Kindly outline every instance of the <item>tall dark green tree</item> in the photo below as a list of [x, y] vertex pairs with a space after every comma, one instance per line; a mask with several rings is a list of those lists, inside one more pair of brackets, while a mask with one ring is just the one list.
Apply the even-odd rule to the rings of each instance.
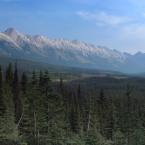
[[3, 78], [2, 69], [0, 65], [0, 95], [2, 92], [3, 80]]
[[6, 74], [5, 79], [8, 84], [12, 85], [13, 77], [13, 68], [11, 63], [10, 63], [7, 68], [6, 70]]
[[[13, 81], [12, 78], [13, 78], [12, 74], [13, 74], [12, 70], [12, 66], [10, 65], [9, 65], [6, 71], [6, 83], [2, 81], [2, 73], [0, 70], [0, 79], [1, 85], [0, 85], [2, 90], [1, 94], [1, 98], [0, 103], [1, 103], [0, 105], [2, 108], [0, 109], [4, 110], [1, 113], [2, 116], [0, 116], [0, 139], [1, 137], [0, 141], [3, 140], [14, 141], [15, 143], [18, 139], [18, 131], [17, 126], [15, 122], [15, 110], [13, 98], [12, 89], [10, 86], [11, 86]], [[3, 108], [2, 106], [3, 102], [4, 103], [4, 107]]]
[[81, 126], [80, 125], [80, 118], [81, 120], [80, 113], [80, 108], [78, 98], [78, 96], [74, 94], [72, 94], [71, 99], [70, 113], [69, 117], [70, 123], [70, 127], [73, 132], [77, 134], [79, 134]]
[[27, 86], [28, 80], [27, 76], [25, 72], [23, 72], [21, 79], [21, 89], [24, 95], [25, 93], [26, 95]]
[[21, 135], [25, 142], [26, 142], [31, 145], [32, 144], [34, 144], [35, 143], [34, 138], [34, 118], [33, 114], [34, 114], [31, 104], [30, 100], [26, 97], [25, 96], [23, 103], [23, 115], [22, 119], [20, 123], [20, 131]]
[[64, 85], [63, 78], [61, 76], [59, 84], [60, 92], [63, 96], [64, 93]]
[[116, 118], [114, 111], [115, 113], [115, 107], [114, 109], [113, 101], [112, 97], [108, 97], [109, 101], [108, 99], [108, 105], [107, 103], [108, 108], [106, 112], [106, 117], [107, 115], [106, 120], [107, 121], [106, 128], [106, 134], [107, 138], [112, 140], [113, 139], [113, 135], [115, 128], [115, 124], [114, 126], [115, 122], [115, 116]]
[[126, 115], [125, 113], [126, 117], [126, 130], [127, 144], [131, 143], [130, 142], [130, 137], [132, 130], [132, 126], [133, 128], [132, 123], [132, 113], [131, 106], [132, 108], [131, 104], [132, 106], [131, 95], [131, 89], [130, 85], [127, 85], [126, 94], [126, 99], [127, 97], [126, 104], [126, 108], [127, 106], [126, 111]]
[[37, 83], [37, 79], [36, 72], [34, 70], [32, 73], [32, 84], [34, 87]]
[[[3, 134], [4, 126], [5, 115], [6, 111], [6, 107], [4, 98], [3, 89], [3, 79], [1, 78], [3, 78], [2, 74], [2, 70], [0, 65], [0, 134]], [[1, 139], [1, 135], [0, 137]]]
[[105, 96], [104, 91], [105, 90], [101, 89], [100, 92], [97, 102], [98, 112], [99, 122], [99, 126], [100, 130], [99, 128], [101, 134], [104, 135], [105, 135], [105, 129], [106, 117], [107, 105], [107, 101]]
[[5, 104], [4, 97], [3, 94], [4, 96], [3, 91], [3, 80], [2, 69], [0, 65], [0, 117], [2, 117], [5, 111]]
[[50, 85], [50, 79], [48, 71], [45, 71], [45, 72], [43, 80], [43, 85], [46, 97], [47, 96], [50, 95], [48, 93], [52, 91]]
[[20, 95], [20, 91], [19, 78], [18, 73], [17, 64], [16, 62], [15, 67], [13, 79], [13, 89], [12, 87], [13, 97], [15, 109], [15, 113], [16, 123], [18, 122], [21, 117], [22, 113], [22, 101]]

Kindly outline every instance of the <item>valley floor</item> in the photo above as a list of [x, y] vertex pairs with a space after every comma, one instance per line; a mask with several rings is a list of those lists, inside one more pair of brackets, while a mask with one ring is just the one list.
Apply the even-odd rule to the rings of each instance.
[[33, 71], [31, 75], [23, 72], [19, 72], [16, 65], [14, 69], [10, 63], [5, 72], [0, 66], [0, 145], [144, 145], [145, 143], [145, 78], [131, 77], [107, 76], [102, 77], [98, 76], [85, 77], [78, 79], [73, 79], [70, 81], [65, 81], [63, 77], [56, 81], [52, 81], [48, 71], [43, 71], [37, 72]]

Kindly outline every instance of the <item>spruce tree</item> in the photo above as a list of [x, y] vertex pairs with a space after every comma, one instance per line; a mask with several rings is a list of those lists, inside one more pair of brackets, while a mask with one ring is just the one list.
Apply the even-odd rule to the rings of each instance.
[[6, 79], [5, 77], [6, 82], [10, 85], [12, 85], [13, 77], [13, 71], [12, 64], [10, 63], [7, 68], [6, 71], [6, 77], [5, 75]]
[[0, 65], [0, 132], [1, 136], [0, 134], [0, 140], [3, 135], [1, 134], [3, 134], [4, 126], [5, 122], [4, 124], [5, 118], [6, 108], [5, 103], [3, 91], [3, 85], [2, 74], [2, 70]]
[[23, 94], [26, 94], [27, 86], [28, 80], [27, 76], [25, 72], [23, 72], [21, 79], [21, 89]]
[[34, 144], [34, 122], [33, 113], [33, 109], [32, 109], [30, 100], [26, 97], [25, 96], [23, 103], [23, 117], [21, 122], [20, 123], [20, 132], [23, 139], [25, 141], [29, 144], [32, 145], [30, 144]]
[[45, 95], [48, 96], [50, 94], [48, 93], [52, 91], [50, 85], [51, 80], [50, 82], [50, 80], [48, 71], [45, 71], [44, 77], [43, 80], [43, 86]]
[[103, 88], [102, 90], [101, 88], [100, 93], [97, 101], [98, 103], [97, 104], [98, 110], [99, 122], [99, 126], [100, 130], [99, 128], [101, 134], [104, 135], [105, 135], [105, 129], [106, 115], [107, 104], [106, 100], [107, 102], [104, 92]]
[[3, 90], [3, 78], [1, 66], [0, 67], [0, 117], [2, 117], [5, 112], [5, 104]]
[[12, 87], [13, 96], [15, 111], [15, 116], [16, 122], [17, 124], [20, 118], [21, 118], [22, 112], [22, 101], [20, 96], [20, 92], [19, 79], [18, 73], [17, 64], [15, 64], [15, 67], [13, 79], [13, 89]]
[[4, 96], [5, 96], [5, 100], [6, 110], [4, 114], [3, 126], [2, 126], [3, 128], [0, 133], [0, 135], [3, 139], [16, 141], [17, 139], [18, 141], [18, 130], [17, 126], [15, 122], [15, 109], [14, 105], [13, 96], [11, 89], [7, 86], [5, 86], [3, 90]]
[[32, 73], [32, 85], [35, 87], [37, 83], [37, 79], [36, 72], [34, 70]]
[[2, 90], [3, 82], [3, 78], [2, 69], [0, 65], [0, 94], [2, 94]]
[[72, 94], [71, 99], [70, 114], [69, 118], [70, 122], [70, 126], [72, 131], [73, 132], [77, 134], [81, 133], [80, 132], [81, 126], [80, 122], [81, 120], [80, 112], [80, 108], [78, 98], [78, 96], [74, 94]]
[[59, 85], [59, 89], [61, 94], [64, 95], [64, 84], [62, 76], [60, 79]]
[[131, 89], [130, 85], [127, 85], [126, 96], [127, 97], [126, 104], [127, 106], [126, 111], [126, 115], [125, 113], [126, 117], [126, 130], [127, 144], [131, 143], [130, 142], [130, 136], [132, 129], [132, 118], [131, 113], [132, 115], [131, 108], [131, 104], [132, 106], [131, 102], [132, 104], [131, 97]]

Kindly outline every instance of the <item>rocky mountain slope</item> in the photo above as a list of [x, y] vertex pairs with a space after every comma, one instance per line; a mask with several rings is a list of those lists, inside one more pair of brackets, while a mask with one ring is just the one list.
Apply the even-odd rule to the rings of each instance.
[[108, 48], [99, 46], [97, 47], [91, 44], [89, 44], [75, 40], [54, 39], [50, 39], [46, 37], [38, 35], [32, 36], [23, 34], [19, 32], [13, 28], [9, 28], [5, 31], [0, 33], [0, 53], [14, 58], [18, 58], [25, 59], [53, 64], [61, 65], [78, 67], [85, 68], [101, 69], [108, 70], [112, 70], [126, 72], [141, 72], [145, 71], [145, 54], [140, 52], [134, 55], [118, 52], [120, 51], [110, 49]]

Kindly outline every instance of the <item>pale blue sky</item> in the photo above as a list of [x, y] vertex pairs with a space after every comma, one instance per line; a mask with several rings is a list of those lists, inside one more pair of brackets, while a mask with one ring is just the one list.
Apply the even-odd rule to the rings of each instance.
[[97, 45], [101, 45], [106, 46], [110, 48], [133, 53], [139, 51], [145, 52], [145, 0], [0, 0], [0, 31], [4, 31], [8, 27], [14, 27], [18, 30], [28, 34], [39, 34], [44, 35], [51, 38], [56, 38], [75, 39], [83, 41]]

